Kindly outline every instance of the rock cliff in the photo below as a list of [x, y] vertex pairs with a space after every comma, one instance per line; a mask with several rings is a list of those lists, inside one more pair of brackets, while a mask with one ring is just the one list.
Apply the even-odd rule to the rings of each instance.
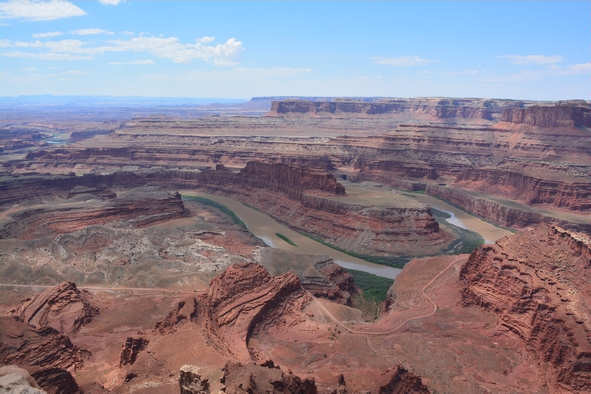
[[397, 115], [401, 114], [418, 116], [427, 115], [437, 119], [445, 120], [462, 119], [492, 120], [498, 118], [504, 108], [526, 105], [522, 101], [500, 100], [470, 99], [436, 98], [413, 98], [411, 99], [378, 99], [374, 101], [365, 101], [353, 99], [348, 100], [318, 101], [290, 99], [273, 101], [271, 107], [270, 115], [301, 114], [319, 114], [323, 115], [334, 114], [381, 115]]
[[501, 120], [507, 122], [535, 127], [554, 128], [591, 127], [591, 106], [587, 103], [583, 101], [580, 102], [576, 101], [570, 102], [559, 102], [553, 105], [535, 105], [525, 108], [506, 108], [503, 112]]
[[91, 296], [87, 291], [78, 289], [74, 283], [68, 282], [64, 282], [59, 285], [48, 289], [31, 299], [25, 301], [13, 310], [13, 315], [19, 320], [26, 323], [36, 329], [43, 329], [49, 327], [66, 334], [78, 331], [84, 325], [88, 323], [99, 313], [99, 309], [94, 305]]
[[233, 264], [212, 280], [206, 293], [201, 293], [193, 300], [182, 301], [164, 320], [156, 324], [156, 329], [163, 334], [174, 333], [178, 325], [191, 321], [201, 327], [213, 346], [220, 352], [235, 360], [244, 361], [256, 360], [258, 355], [249, 348], [249, 341], [252, 334], [262, 332], [271, 327], [283, 327], [303, 319], [302, 309], [311, 301], [310, 295], [304, 291], [297, 276], [291, 272], [272, 277], [261, 265], [251, 263]]
[[[137, 227], [144, 226], [170, 219], [184, 216], [186, 212], [181, 197], [178, 193], [172, 193], [149, 191], [124, 192], [120, 197], [103, 201], [93, 201], [86, 203], [66, 200], [61, 204], [55, 204], [55, 208], [45, 207], [41, 208], [25, 209], [12, 215], [13, 220], [0, 229], [0, 238], [34, 239], [50, 234], [61, 234], [73, 232], [94, 225], [100, 225], [111, 222], [127, 220]], [[70, 194], [72, 189], [67, 188], [63, 191]], [[74, 179], [72, 183], [77, 183]]]
[[464, 285], [462, 295], [464, 304], [477, 306], [493, 312], [498, 316], [498, 330], [521, 341], [531, 353], [535, 355], [559, 390], [589, 391], [591, 387], [591, 318], [588, 307], [588, 301], [591, 293], [589, 268], [591, 264], [591, 241], [588, 237], [550, 225], [539, 225], [498, 241], [495, 245], [486, 246], [474, 252], [461, 270], [460, 278]]
[[78, 386], [68, 370], [81, 366], [86, 353], [73, 345], [68, 337], [49, 327], [41, 329], [35, 329], [10, 317], [0, 317], [0, 364], [14, 364], [28, 370], [42, 388], [50, 393], [75, 393], [79, 392]]
[[252, 358], [256, 359], [257, 355], [251, 353], [248, 347], [248, 342], [253, 332], [265, 330], [266, 326], [272, 326], [276, 327], [288, 324], [290, 320], [301, 318], [300, 313], [304, 306], [311, 301], [310, 297], [302, 288], [299, 280], [295, 274], [289, 273], [273, 277], [261, 266], [257, 264], [236, 264], [229, 267], [221, 274], [211, 281], [205, 300], [199, 305], [205, 319], [205, 328], [208, 335], [220, 349], [232, 355], [238, 360], [248, 361]]

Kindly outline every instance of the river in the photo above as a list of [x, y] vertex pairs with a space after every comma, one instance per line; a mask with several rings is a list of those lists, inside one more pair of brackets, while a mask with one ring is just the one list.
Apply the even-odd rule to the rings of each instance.
[[[243, 204], [231, 198], [191, 190], [181, 192], [185, 195], [205, 197], [224, 205], [233, 211], [246, 225], [250, 231], [268, 246], [300, 254], [329, 256], [339, 265], [345, 268], [369, 273], [382, 277], [393, 279], [400, 273], [401, 269], [373, 263], [351, 256], [322, 244], [295, 231], [266, 214]], [[411, 197], [422, 203], [451, 215], [447, 222], [462, 228], [477, 232], [484, 238], [486, 243], [493, 243], [498, 239], [512, 233], [506, 230], [483, 221], [443, 201], [428, 195], [416, 194]], [[371, 192], [383, 199], [392, 199], [392, 191], [387, 189]], [[276, 235], [282, 234], [294, 242], [296, 246], [291, 245]]]
[[446, 213], [452, 216], [446, 219], [447, 222], [454, 225], [477, 233], [481, 235], [487, 244], [496, 242], [498, 239], [512, 234], [511, 232], [505, 229], [498, 227], [449, 204], [442, 200], [426, 194], [417, 194], [412, 195], [416, 200], [445, 213]]
[[[192, 191], [180, 191], [184, 195], [205, 197], [224, 205], [233, 211], [246, 225], [251, 232], [269, 246], [299, 254], [330, 256], [339, 265], [345, 268], [369, 273], [378, 276], [393, 279], [400, 273], [401, 269], [373, 263], [350, 256], [337, 250], [333, 249], [295, 231], [266, 214], [243, 204], [236, 200], [226, 197], [190, 190]], [[293, 246], [276, 235], [283, 234], [297, 245]]]

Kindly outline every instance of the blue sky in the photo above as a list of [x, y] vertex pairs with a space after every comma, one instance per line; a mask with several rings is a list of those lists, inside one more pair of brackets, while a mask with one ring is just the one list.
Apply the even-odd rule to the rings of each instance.
[[317, 1], [270, 1], [44, 0], [0, 0], [0, 96], [37, 94], [244, 98], [267, 95], [340, 96], [455, 96], [543, 99], [591, 98], [591, 1]]

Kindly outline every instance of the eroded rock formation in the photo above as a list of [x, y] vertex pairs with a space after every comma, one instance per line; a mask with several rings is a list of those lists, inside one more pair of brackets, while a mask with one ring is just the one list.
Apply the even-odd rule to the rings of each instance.
[[460, 277], [464, 284], [463, 299], [465, 305], [475, 305], [493, 312], [498, 316], [499, 329], [521, 340], [526, 346], [545, 366], [547, 372], [560, 387], [569, 390], [589, 391], [591, 387], [591, 317], [587, 305], [591, 293], [589, 268], [591, 264], [591, 242], [588, 237], [550, 225], [540, 225], [499, 241], [494, 245], [486, 246], [474, 252], [462, 269]]
[[180, 394], [206, 394], [210, 393], [210, 386], [209, 381], [207, 377], [202, 376], [203, 373], [199, 367], [191, 365], [185, 365], [180, 368], [179, 378]]
[[267, 325], [279, 327], [302, 318], [300, 313], [304, 306], [311, 301], [310, 297], [302, 288], [298, 278], [293, 272], [273, 277], [261, 266], [257, 264], [236, 264], [229, 267], [221, 274], [212, 280], [206, 296], [203, 302], [203, 315], [205, 319], [205, 328], [208, 335], [220, 349], [232, 355], [238, 360], [248, 360], [257, 358], [257, 354], [251, 354], [248, 344], [249, 339], [253, 332], [264, 330]]
[[535, 105], [524, 108], [506, 108], [503, 112], [501, 120], [507, 122], [535, 127], [556, 128], [591, 127], [591, 106], [583, 100], [573, 100], [571, 101], [559, 102], [553, 105]]
[[413, 374], [404, 368], [399, 366], [392, 370], [388, 370], [383, 374], [392, 376], [386, 385], [380, 387], [379, 394], [404, 394], [408, 393], [419, 394], [428, 394], [432, 392], [422, 383], [421, 378]]
[[86, 353], [73, 345], [68, 337], [59, 333], [55, 329], [48, 327], [40, 329], [35, 329], [10, 317], [0, 317], [0, 363], [7, 364], [14, 364], [28, 370], [42, 388], [51, 393], [78, 393], [78, 387], [74, 379], [68, 370], [82, 366]]
[[252, 364], [243, 364], [235, 362], [229, 362], [224, 366], [222, 380], [223, 388], [223, 392], [228, 393], [269, 393], [278, 394], [282, 393], [297, 394], [317, 394], [317, 389], [313, 379], [302, 379], [292, 373], [287, 373], [283, 371], [270, 360], [260, 365]]
[[49, 288], [33, 298], [25, 301], [13, 310], [13, 315], [19, 320], [26, 323], [36, 329], [42, 329], [50, 327], [62, 333], [70, 333], [78, 331], [82, 326], [88, 323], [99, 313], [99, 309], [94, 305], [91, 296], [87, 291], [78, 289], [75, 283], [69, 282], [64, 282], [54, 287]]
[[32, 377], [25, 369], [17, 367], [13, 365], [9, 365], [0, 367], [0, 392], [12, 394], [47, 394], [47, 392], [40, 389], [40, 388]]
[[190, 321], [202, 327], [204, 333], [218, 351], [231, 357], [236, 360], [249, 361], [258, 357], [248, 346], [251, 335], [264, 331], [271, 326], [275, 328], [289, 325], [304, 319], [302, 310], [311, 300], [310, 295], [304, 291], [298, 278], [294, 273], [290, 272], [272, 277], [261, 265], [252, 263], [233, 264], [212, 280], [206, 293], [201, 293], [194, 299], [180, 302], [175, 309], [168, 314], [166, 318], [156, 324], [156, 330], [162, 334], [170, 334], [175, 332], [178, 326]]
[[136, 360], [138, 355], [141, 351], [145, 349], [149, 342], [147, 339], [140, 337], [136, 338], [132, 337], [127, 337], [125, 341], [122, 346], [120, 357], [120, 366], [129, 365], [133, 364]]
[[[4, 226], [0, 231], [0, 238], [10, 238], [33, 239], [49, 234], [60, 234], [73, 232], [94, 225], [100, 225], [116, 221], [128, 220], [134, 225], [139, 227], [148, 225], [173, 218], [181, 217], [186, 213], [180, 194], [159, 192], [149, 190], [145, 191], [137, 190], [133, 192], [124, 193], [122, 197], [109, 200], [104, 203], [91, 203], [63, 202], [61, 207], [23, 210], [13, 215], [13, 220]], [[76, 188], [72, 188], [67, 194], [76, 193]]]

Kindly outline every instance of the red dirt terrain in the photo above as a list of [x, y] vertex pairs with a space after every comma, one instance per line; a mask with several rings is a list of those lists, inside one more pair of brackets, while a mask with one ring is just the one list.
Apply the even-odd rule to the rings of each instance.
[[587, 272], [591, 257], [588, 238], [555, 226], [541, 225], [488, 245], [468, 255], [423, 258], [411, 261], [397, 278], [381, 317], [372, 323], [358, 321], [350, 307], [315, 298], [303, 288], [299, 279], [292, 272], [272, 277], [260, 264], [234, 264], [212, 281], [208, 289], [189, 294], [178, 291], [144, 293], [124, 289], [126, 302], [121, 304], [119, 292], [94, 292], [92, 299], [71, 284], [63, 284], [17, 306], [14, 311], [26, 311], [31, 304], [46, 304], [53, 321], [60, 322], [60, 331], [76, 324], [85, 301], [101, 311], [67, 336], [50, 327], [39, 329], [9, 317], [3, 317], [2, 362], [20, 365], [35, 374], [38, 368], [58, 368], [69, 371], [82, 389], [102, 387], [112, 392], [139, 391], [157, 393], [176, 391], [181, 387], [187, 392], [242, 392], [235, 388], [275, 387], [277, 392], [370, 392], [374, 393], [409, 392], [585, 392], [589, 390], [588, 283]]
[[[472, 99], [343, 99], [275, 100], [267, 116], [206, 117], [193, 119], [152, 117], [72, 129], [73, 138], [55, 147], [44, 141], [43, 123], [24, 132], [21, 144], [11, 128], [0, 136], [0, 274], [0, 364], [8, 364], [13, 378], [52, 393], [258, 393], [437, 393], [591, 392], [591, 324], [590, 319], [591, 209], [591, 106], [585, 101], [549, 102]], [[347, 251], [372, 257], [431, 256], [412, 259], [397, 276], [375, 320], [369, 321], [359, 297], [365, 296], [355, 283], [360, 274], [347, 272], [327, 257], [269, 248], [231, 215], [213, 204], [181, 197], [177, 191], [194, 191], [229, 197], [264, 212], [283, 224]], [[463, 255], [437, 255], [461, 237], [427, 206], [415, 200], [418, 191], [435, 196], [493, 222], [521, 231]]]

